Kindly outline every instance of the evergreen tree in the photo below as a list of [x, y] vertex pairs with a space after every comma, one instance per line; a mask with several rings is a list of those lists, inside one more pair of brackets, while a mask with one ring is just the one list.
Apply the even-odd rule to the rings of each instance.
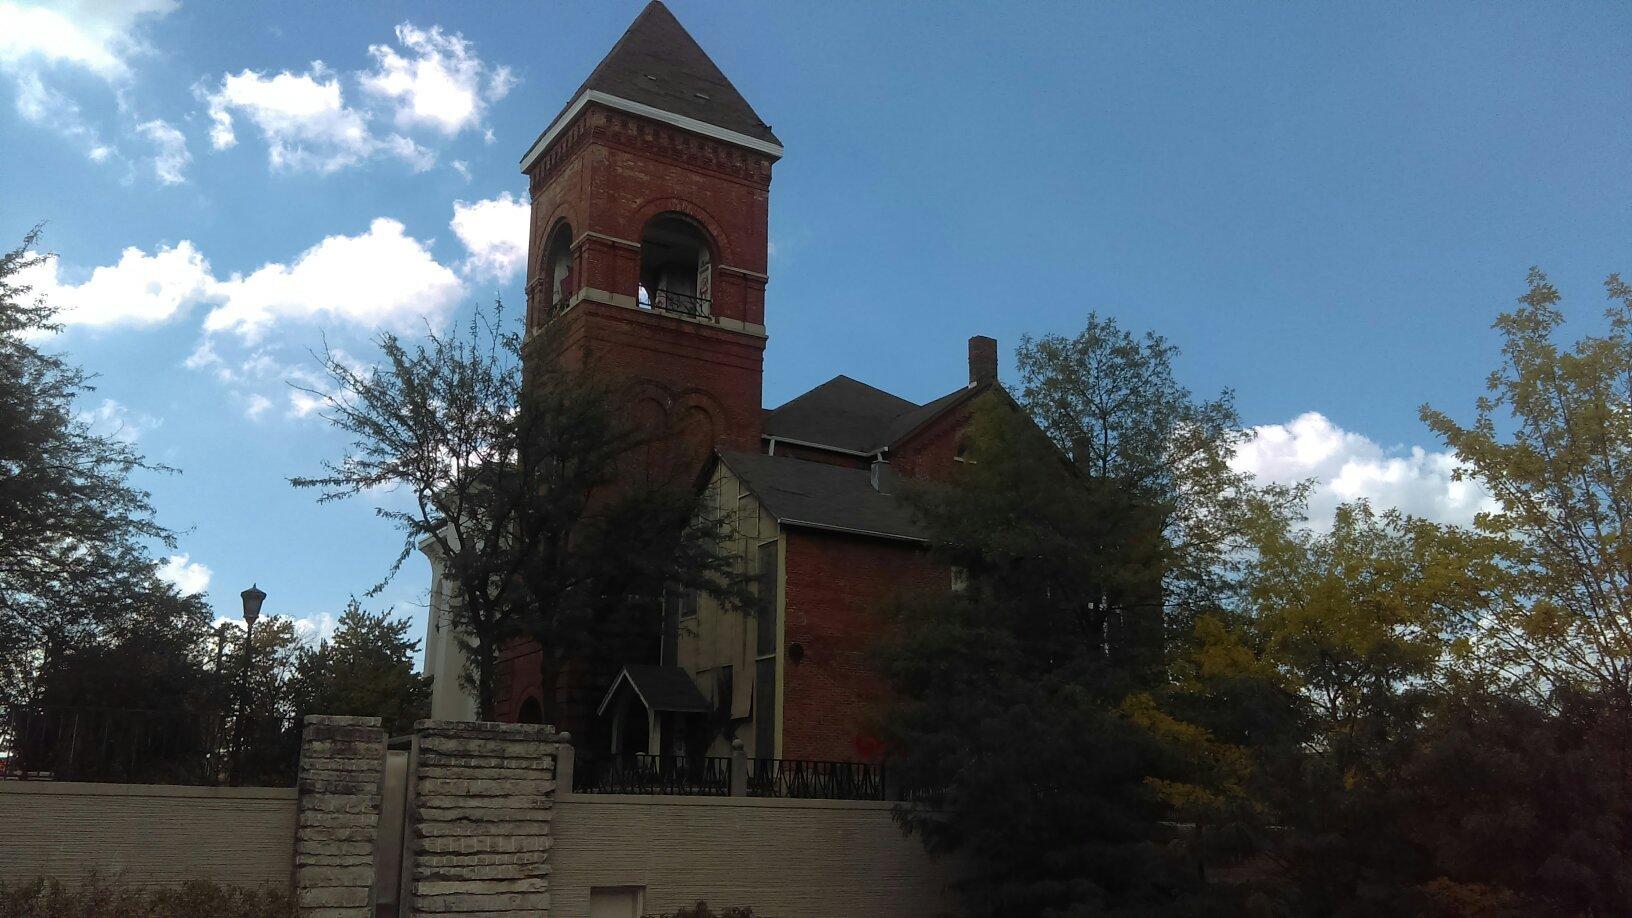
[[389, 735], [410, 733], [414, 722], [429, 716], [430, 678], [414, 672], [413, 656], [420, 644], [408, 637], [411, 621], [391, 618], [390, 611], [370, 612], [353, 599], [341, 614], [331, 637], [296, 653], [291, 674], [289, 694], [297, 728], [307, 714], [380, 716]]

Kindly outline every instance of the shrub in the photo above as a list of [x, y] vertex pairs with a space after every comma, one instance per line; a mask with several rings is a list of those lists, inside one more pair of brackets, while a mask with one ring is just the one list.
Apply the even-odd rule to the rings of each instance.
[[294, 912], [289, 893], [271, 888], [250, 888], [219, 885], [198, 879], [166, 887], [125, 883], [90, 872], [77, 882], [45, 877], [13, 882], [0, 881], [0, 918], [289, 918]]
[[736, 907], [729, 907], [717, 912], [710, 909], [706, 902], [700, 901], [690, 907], [683, 907], [672, 913], [665, 913], [661, 915], [650, 915], [645, 918], [754, 918], [752, 908]]

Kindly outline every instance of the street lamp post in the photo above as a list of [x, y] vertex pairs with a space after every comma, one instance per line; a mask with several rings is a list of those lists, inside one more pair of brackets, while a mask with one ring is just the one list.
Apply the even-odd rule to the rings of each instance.
[[242, 755], [245, 738], [244, 722], [248, 712], [248, 685], [251, 656], [253, 628], [259, 616], [267, 594], [254, 584], [241, 593], [243, 616], [246, 625], [237, 716], [235, 720], [235, 733], [232, 774], [232, 783], [237, 786], [241, 779]]

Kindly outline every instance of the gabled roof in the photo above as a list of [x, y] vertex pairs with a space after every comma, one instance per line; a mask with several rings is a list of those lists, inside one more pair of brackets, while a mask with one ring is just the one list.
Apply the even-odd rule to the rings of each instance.
[[703, 713], [711, 711], [712, 707], [685, 670], [675, 666], [639, 665], [631, 664], [625, 666], [606, 694], [597, 710], [597, 716], [602, 715], [622, 683], [627, 682], [648, 709], [656, 711]]
[[910, 506], [896, 495], [879, 492], [873, 485], [870, 471], [786, 457], [742, 452], [720, 451], [719, 459], [781, 524], [911, 541], [926, 541], [927, 531], [917, 520]]
[[[742, 95], [660, 0], [651, 0], [540, 136], [541, 142], [585, 95], [602, 94], [719, 128], [780, 148], [780, 141]], [[534, 142], [524, 163], [541, 146]]]
[[845, 376], [840, 375], [773, 410], [764, 418], [763, 427], [764, 435], [858, 452], [874, 451], [882, 445], [891, 423], [903, 414], [917, 408], [914, 403]]
[[863, 454], [873, 453], [895, 446], [920, 427], [981, 391], [983, 387], [963, 387], [922, 406], [841, 375], [766, 413], [762, 429], [765, 436]]

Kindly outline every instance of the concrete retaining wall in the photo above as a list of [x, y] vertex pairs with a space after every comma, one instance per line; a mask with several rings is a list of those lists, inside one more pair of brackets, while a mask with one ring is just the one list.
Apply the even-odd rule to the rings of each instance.
[[48, 875], [68, 881], [93, 869], [106, 876], [121, 872], [132, 883], [167, 884], [194, 878], [232, 885], [290, 887], [296, 820], [296, 791], [292, 788], [214, 788], [56, 782], [0, 781], [0, 827], [4, 827], [5, 841], [0, 848], [0, 876], [10, 881]]
[[891, 804], [876, 802], [572, 794], [556, 799], [552, 860], [552, 916], [590, 916], [590, 895], [594, 888], [643, 887], [642, 911], [657, 914], [705, 899], [713, 906], [747, 906], [766, 918], [828, 918], [835, 915], [913, 918], [952, 914], [953, 901], [947, 889], [951, 868], [926, 856], [919, 838], [904, 836], [891, 818]]

